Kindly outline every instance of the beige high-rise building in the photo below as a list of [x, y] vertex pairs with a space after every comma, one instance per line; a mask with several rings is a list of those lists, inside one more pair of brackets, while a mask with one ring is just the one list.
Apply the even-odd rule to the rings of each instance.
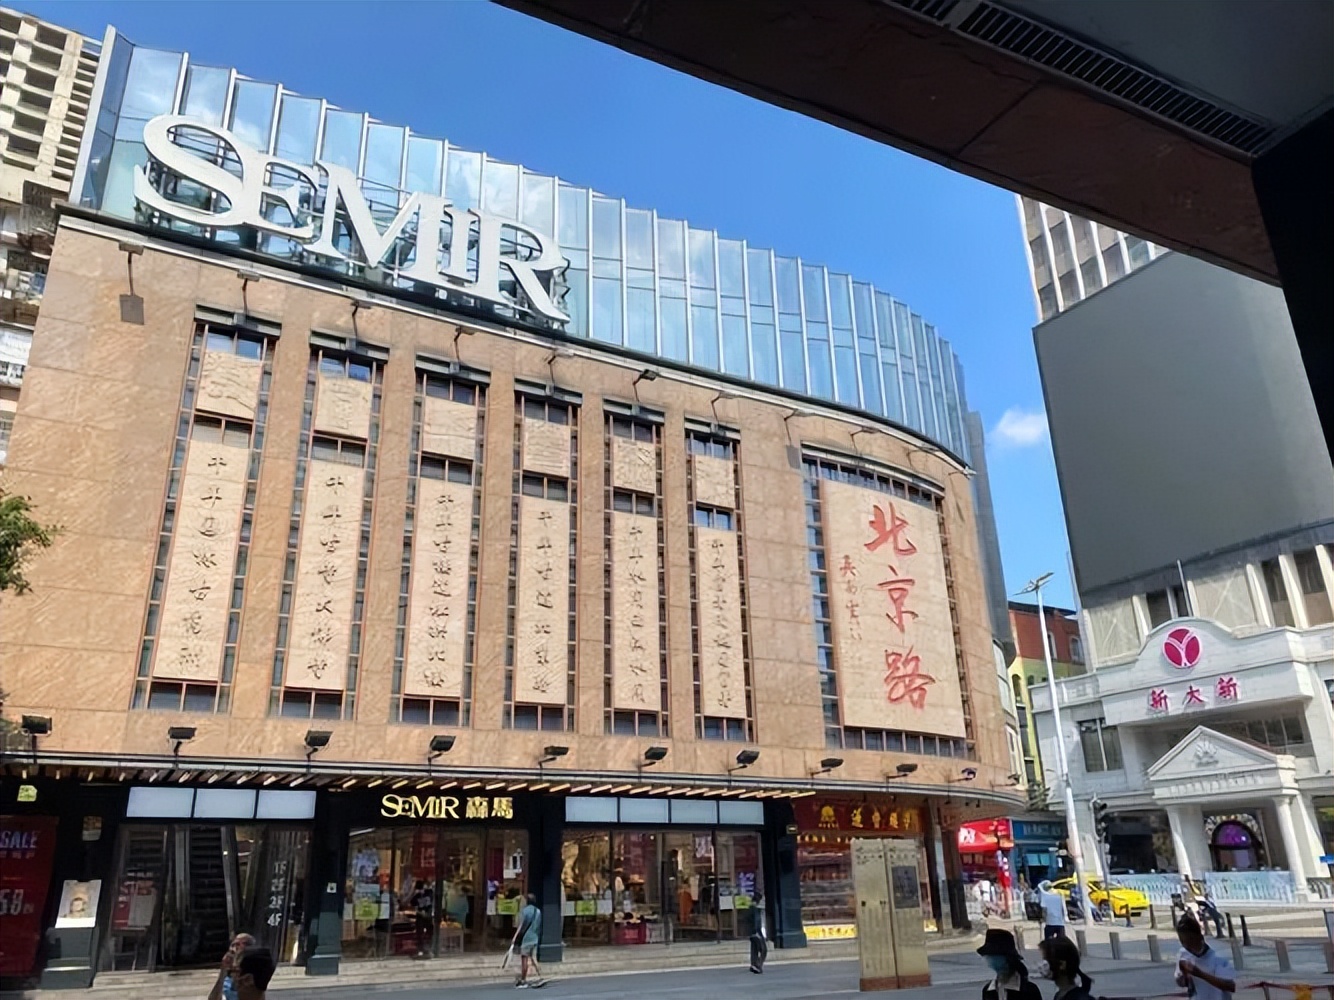
[[4, 467], [17, 399], [43, 291], [55, 230], [54, 201], [67, 199], [88, 117], [100, 46], [79, 34], [25, 14], [0, 6], [0, 467]]

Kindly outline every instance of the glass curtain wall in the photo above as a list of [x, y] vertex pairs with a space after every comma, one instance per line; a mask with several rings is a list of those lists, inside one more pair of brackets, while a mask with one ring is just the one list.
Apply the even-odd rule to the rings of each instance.
[[[967, 411], [960, 366], [946, 340], [906, 306], [868, 284], [814, 265], [635, 208], [611, 197], [432, 139], [215, 67], [190, 64], [183, 54], [137, 47], [120, 38], [103, 58], [104, 96], [96, 120], [83, 199], [111, 213], [134, 217], [133, 170], [146, 162], [141, 133], [148, 119], [173, 111], [231, 129], [244, 142], [297, 163], [334, 163], [358, 173], [378, 224], [388, 225], [408, 191], [442, 193], [456, 205], [516, 219], [540, 232], [553, 233], [568, 264], [565, 299], [568, 333], [883, 415], [933, 439], [968, 460], [962, 417]], [[268, 235], [260, 245], [268, 252], [291, 256], [299, 247]], [[242, 242], [234, 232], [216, 237], [230, 243]]]

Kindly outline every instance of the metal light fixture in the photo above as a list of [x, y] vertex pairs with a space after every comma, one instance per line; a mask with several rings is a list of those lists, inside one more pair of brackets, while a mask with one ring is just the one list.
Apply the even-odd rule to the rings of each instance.
[[844, 762], [842, 758], [834, 757], [826, 757], [821, 760], [819, 768], [810, 772], [812, 778], [821, 774], [829, 773], [835, 769], [841, 767]]
[[728, 390], [724, 389], [718, 391], [716, 395], [711, 399], [710, 405], [713, 418], [712, 425], [716, 429], [720, 423], [716, 407], [717, 402], [721, 400], [732, 399], [736, 399], [736, 394]]
[[193, 726], [173, 726], [168, 729], [167, 738], [173, 742], [173, 755], [178, 757], [183, 744], [194, 739], [197, 733], [197, 728]]
[[29, 715], [23, 715], [21, 721], [21, 731], [33, 737], [48, 735], [52, 730], [52, 719], [48, 717]]
[[643, 756], [645, 765], [655, 764], [662, 761], [668, 755], [668, 748], [661, 746], [650, 746], [644, 752]]
[[454, 734], [437, 734], [432, 737], [429, 746], [430, 752], [428, 756], [428, 762], [433, 761], [442, 755], [449, 752], [455, 744], [456, 738]]
[[897, 765], [894, 773], [885, 774], [886, 780], [891, 780], [909, 777], [918, 770], [919, 765], [915, 763], [901, 763]]
[[544, 748], [543, 755], [538, 762], [539, 767], [565, 756], [569, 753], [569, 747], [561, 745], [549, 745]]
[[306, 754], [308, 763], [315, 753], [327, 746], [333, 736], [331, 731], [311, 729], [306, 732], [304, 739], [304, 744], [307, 749]]
[[950, 779], [951, 782], [969, 782], [974, 781], [978, 773], [976, 767], [966, 767], [962, 769], [959, 777]]
[[747, 749], [739, 752], [736, 756], [736, 762], [735, 766], [727, 768], [729, 774], [739, 770], [747, 768], [756, 762], [760, 755], [758, 750]]

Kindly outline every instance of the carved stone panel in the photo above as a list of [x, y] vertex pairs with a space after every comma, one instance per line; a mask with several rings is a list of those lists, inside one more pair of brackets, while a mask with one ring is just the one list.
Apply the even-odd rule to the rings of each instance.
[[514, 679], [514, 701], [559, 706], [567, 703], [570, 561], [570, 507], [567, 503], [524, 495], [520, 499], [520, 510]]
[[850, 726], [923, 732], [954, 736], [965, 736], [961, 696], [937, 515], [932, 509], [864, 487], [822, 479], [822, 516], [825, 536], [836, 666], [843, 724]]
[[370, 382], [320, 372], [317, 376], [314, 428], [316, 432], [366, 440], [369, 435], [373, 389]]
[[657, 492], [657, 456], [655, 445], [616, 436], [612, 437], [612, 478], [614, 487], [651, 495]]
[[179, 489], [174, 536], [161, 612], [161, 621], [152, 672], [155, 678], [215, 682], [219, 679], [235, 566], [235, 556], [244, 504], [249, 459], [248, 447], [194, 439], [190, 441]]
[[423, 400], [423, 430], [422, 451], [434, 454], [473, 460], [476, 454], [477, 410], [475, 405], [427, 395]]
[[196, 408], [201, 411], [253, 421], [260, 389], [263, 366], [261, 360], [242, 357], [230, 352], [205, 350], [202, 356], [197, 395]]
[[364, 469], [330, 461], [312, 460], [308, 465], [292, 613], [288, 633], [285, 686], [340, 691], [345, 687], [354, 606], [363, 503]]
[[731, 460], [712, 456], [695, 454], [691, 456], [693, 468], [693, 485], [695, 502], [722, 509], [734, 509], [736, 500], [734, 464]]
[[696, 529], [701, 707], [703, 715], [730, 718], [746, 718], [746, 704], [737, 535], [732, 531], [701, 527]]
[[419, 697], [462, 698], [465, 661], [473, 492], [472, 485], [424, 478], [419, 482], [413, 550], [413, 568], [408, 614], [408, 644], [405, 654], [403, 694]]
[[612, 513], [612, 646], [613, 708], [657, 712], [662, 708], [662, 691], [660, 679], [659, 585], [656, 518], [618, 511]]
[[571, 471], [571, 429], [569, 425], [557, 424], [541, 419], [524, 417], [522, 424], [522, 467], [524, 471], [568, 478]]

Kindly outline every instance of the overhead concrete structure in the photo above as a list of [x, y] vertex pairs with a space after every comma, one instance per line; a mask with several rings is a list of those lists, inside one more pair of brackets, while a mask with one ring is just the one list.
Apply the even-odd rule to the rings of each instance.
[[1256, 0], [1178, 0], [1170, 4], [1113, 0], [1010, 0], [851, 0], [831, 5], [789, 0], [597, 0], [498, 0], [503, 4], [702, 78], [862, 134], [1067, 211], [1269, 282], [1283, 284], [1328, 440], [1334, 432], [1334, 356], [1328, 331], [1334, 328], [1334, 261], [1328, 236], [1334, 229], [1334, 199], [1322, 179], [1334, 173], [1334, 64], [1328, 57], [1334, 17], [1331, 0], [1293, 0], [1279, 5]]

